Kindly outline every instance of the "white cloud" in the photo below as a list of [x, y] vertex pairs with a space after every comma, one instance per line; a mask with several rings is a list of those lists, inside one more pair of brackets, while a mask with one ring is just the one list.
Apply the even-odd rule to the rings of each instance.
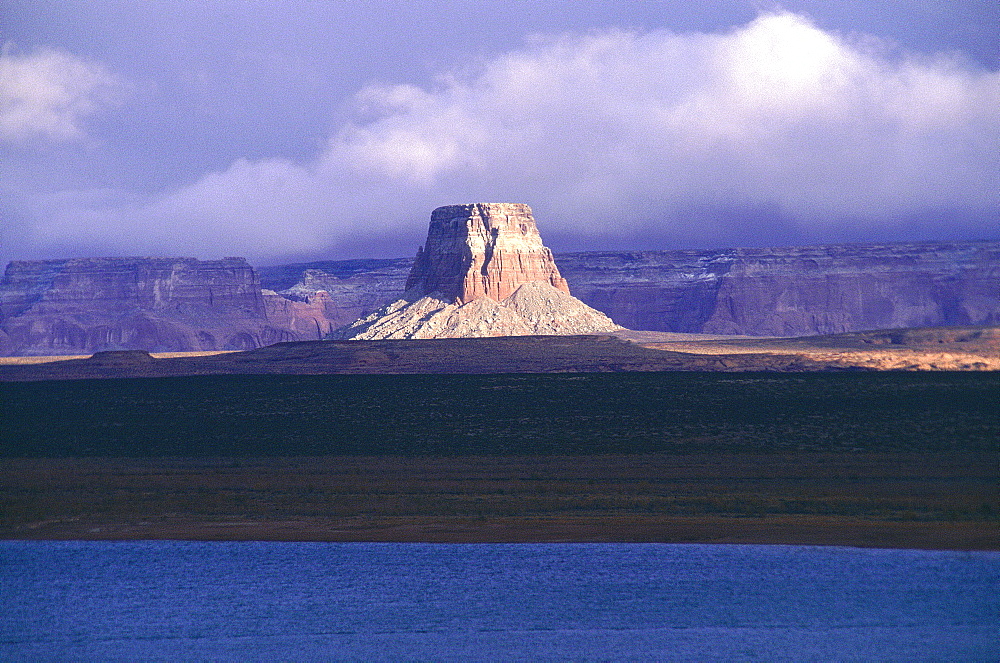
[[81, 121], [113, 101], [119, 86], [117, 79], [101, 65], [83, 60], [63, 51], [52, 49], [39, 49], [29, 54], [15, 55], [11, 46], [7, 44], [0, 53], [0, 140], [21, 141], [39, 137], [55, 141], [77, 140], [86, 136]]
[[[764, 15], [745, 26], [720, 34], [613, 31], [535, 39], [524, 47], [442, 78], [428, 90], [410, 85], [370, 86], [356, 95], [356, 118], [338, 128], [314, 163], [298, 165], [282, 160], [241, 161], [190, 186], [141, 205], [50, 209], [45, 233], [53, 237], [77, 232], [99, 242], [99, 236], [124, 232], [151, 246], [186, 246], [193, 252], [240, 252], [255, 257], [343, 246], [363, 236], [391, 239], [406, 220], [405, 232], [418, 237], [432, 206], [486, 199], [532, 203], [546, 231], [579, 236], [612, 236], [649, 228], [665, 237], [726, 241], [739, 234], [740, 209], [774, 209], [798, 227], [799, 236], [823, 240], [855, 226], [858, 232], [897, 227], [906, 240], [905, 219], [938, 210], [963, 210], [989, 233], [1000, 205], [1000, 75], [949, 56], [927, 57], [894, 54], [871, 39], [854, 41], [819, 29], [800, 16], [784, 13]], [[728, 218], [704, 220], [685, 215], [703, 207], [731, 210]], [[939, 235], [949, 237], [944, 220]]]
[[767, 15], [730, 34], [696, 35], [611, 33], [561, 39], [490, 62], [475, 77], [450, 81], [404, 108], [393, 105], [400, 88], [370, 89], [364, 95], [367, 106], [384, 97], [387, 117], [348, 129], [331, 147], [331, 157], [346, 155], [369, 168], [411, 176], [418, 183], [443, 183], [469, 170], [497, 184], [586, 208], [593, 203], [586, 191], [595, 190], [612, 205], [637, 198], [663, 205], [715, 196], [773, 204], [798, 217], [835, 221], [847, 217], [887, 218], [932, 206], [972, 205], [979, 207], [999, 202], [997, 188], [981, 186], [981, 173], [997, 176], [1000, 158], [1000, 74], [969, 69], [952, 59], [894, 59], [854, 45], [791, 14]]

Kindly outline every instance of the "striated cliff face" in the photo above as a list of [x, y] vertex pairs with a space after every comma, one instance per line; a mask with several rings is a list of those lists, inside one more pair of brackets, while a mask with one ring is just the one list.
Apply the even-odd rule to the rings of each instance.
[[63, 311], [67, 306], [85, 310], [135, 308], [147, 310], [191, 310], [206, 306], [227, 308], [254, 313], [263, 313], [263, 305], [257, 278], [249, 264], [242, 258], [228, 258], [216, 261], [201, 261], [185, 258], [83, 258], [79, 259], [36, 261], [13, 261], [7, 267], [0, 292], [0, 320], [19, 315], [30, 308], [37, 312]]
[[331, 322], [339, 308], [326, 291], [320, 290], [302, 299], [292, 299], [269, 290], [262, 290], [267, 322], [272, 326], [285, 330], [297, 340], [320, 340], [338, 326]]
[[420, 248], [414, 261], [401, 298], [332, 333], [330, 338], [360, 340], [424, 338], [450, 338], [552, 334], [580, 334], [612, 331], [618, 328], [610, 319], [571, 296], [565, 280], [560, 275], [550, 250], [543, 245], [530, 209], [526, 204], [479, 203], [442, 207], [432, 211], [426, 246]]
[[[557, 272], [543, 245], [527, 242], [513, 254], [527, 257], [510, 262], [494, 241], [491, 261], [485, 260], [492, 231], [484, 233], [481, 253], [468, 252], [469, 269], [458, 280], [436, 280], [438, 289], [451, 283], [456, 300], [479, 291], [499, 293], [514, 263], [543, 276], [543, 283], [565, 295], [553, 277], [565, 278], [576, 297], [626, 328], [641, 330], [752, 335], [808, 335], [910, 327], [1000, 324], [1000, 242], [893, 244], [680, 251], [559, 253]], [[431, 288], [442, 269], [430, 263], [411, 275], [411, 259], [333, 261], [253, 269], [240, 257], [214, 261], [158, 258], [109, 258], [11, 262], [0, 284], [0, 355], [43, 354], [83, 354], [100, 350], [137, 349], [152, 351], [246, 349], [286, 340], [315, 340], [402, 297], [409, 277], [413, 288]], [[478, 305], [516, 334], [524, 324], [509, 315], [511, 306], [488, 296]], [[540, 307], [559, 308], [554, 295]], [[457, 301], [441, 301], [440, 307], [458, 307]], [[444, 325], [469, 327], [458, 318]], [[432, 256], [430, 238], [421, 255]], [[554, 329], [554, 320], [538, 323]]]
[[388, 303], [399, 299], [403, 294], [406, 281], [413, 264], [412, 258], [370, 259], [316, 262], [256, 268], [265, 292], [265, 302], [268, 307], [269, 319], [280, 320], [289, 314], [301, 320], [318, 312], [316, 305], [308, 303], [319, 296], [324, 299], [322, 318], [317, 321], [322, 329], [335, 329], [367, 315]]
[[992, 325], [1000, 321], [1000, 242], [974, 242], [761, 248], [712, 251], [622, 252], [589, 252], [559, 256], [560, 265], [577, 296], [628, 328], [663, 331], [782, 336], [824, 334], [879, 329], [958, 325]]
[[716, 307], [704, 328], [715, 333], [731, 333], [734, 328], [751, 335], [793, 335], [806, 328], [811, 333], [836, 333], [873, 329], [992, 324], [1000, 323], [1000, 246], [924, 245], [884, 245], [872, 247], [869, 255], [858, 255], [848, 247], [818, 247], [791, 252], [741, 253], [719, 288]]
[[524, 283], [543, 282], [569, 294], [567, 282], [560, 276], [551, 251], [543, 245], [530, 206], [523, 204], [501, 203], [478, 203], [440, 207], [433, 211], [425, 247], [419, 249], [405, 287], [406, 291], [421, 296], [435, 294], [442, 300], [463, 303], [484, 297], [499, 301], [506, 299]]
[[[560, 271], [576, 297], [629, 329], [658, 331], [758, 335], [806, 335], [920, 326], [993, 325], [1000, 321], [1000, 242], [964, 242], [659, 251], [566, 253], [556, 255]], [[301, 296], [320, 287], [361, 316], [404, 294], [409, 260], [345, 262], [310, 263], [308, 280], [302, 277], [306, 266], [262, 269], [265, 288], [280, 285]], [[341, 281], [350, 287], [337, 296], [332, 293]], [[341, 317], [334, 326], [349, 322]]]
[[183, 351], [229, 349], [248, 349], [296, 337], [285, 329], [268, 324], [265, 300], [254, 270], [241, 258], [206, 261], [183, 258], [94, 258], [40, 261], [19, 261], [10, 263], [0, 284], [0, 350], [4, 354], [68, 354], [120, 349], [140, 349], [152, 351]]

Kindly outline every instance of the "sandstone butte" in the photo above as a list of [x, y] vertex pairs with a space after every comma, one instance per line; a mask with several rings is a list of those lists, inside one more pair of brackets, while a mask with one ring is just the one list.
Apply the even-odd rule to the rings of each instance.
[[401, 298], [334, 332], [330, 338], [360, 340], [578, 334], [609, 332], [621, 329], [611, 319], [572, 296], [566, 281], [560, 274], [551, 251], [543, 244], [530, 207], [524, 204], [506, 203], [477, 203], [439, 207], [432, 212], [426, 244], [419, 248]]

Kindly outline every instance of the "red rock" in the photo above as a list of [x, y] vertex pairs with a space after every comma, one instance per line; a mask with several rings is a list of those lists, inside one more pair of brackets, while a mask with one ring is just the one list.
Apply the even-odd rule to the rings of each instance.
[[524, 204], [504, 203], [477, 203], [440, 207], [433, 211], [425, 247], [419, 249], [406, 285], [407, 292], [412, 296], [435, 295], [444, 300], [461, 304], [483, 297], [503, 301], [525, 283], [541, 281], [569, 294], [569, 289], [565, 279], [559, 273], [551, 251], [543, 245], [530, 207]]
[[526, 204], [481, 203], [437, 208], [432, 214], [426, 247], [419, 250], [410, 274], [403, 297], [335, 332], [333, 338], [361, 340], [605, 333], [620, 329], [612, 320], [570, 295], [567, 283], [559, 273], [551, 251], [543, 245], [530, 209]]

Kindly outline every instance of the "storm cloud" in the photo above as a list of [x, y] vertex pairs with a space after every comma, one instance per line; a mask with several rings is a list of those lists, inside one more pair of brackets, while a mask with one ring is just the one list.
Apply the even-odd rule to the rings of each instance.
[[[733, 28], [711, 32], [607, 29], [536, 35], [504, 52], [480, 57], [439, 72], [429, 83], [369, 84], [356, 92], [332, 122], [328, 136], [313, 156], [242, 158], [185, 184], [149, 192], [114, 186], [30, 192], [13, 207], [25, 226], [21, 242], [50, 250], [119, 254], [245, 255], [260, 263], [296, 256], [406, 255], [420, 242], [431, 209], [439, 205], [479, 201], [526, 202], [534, 207], [543, 235], [559, 248], [669, 248], [674, 246], [1000, 237], [1000, 74], [955, 52], [916, 53], [870, 35], [823, 30], [799, 14], [775, 11]], [[80, 119], [101, 109], [117, 79], [104, 68], [53, 51], [32, 55], [56, 72], [82, 66], [62, 97], [36, 95], [29, 120], [9, 121], [5, 105], [0, 115], [13, 138], [35, 133], [62, 140], [84, 135]]]

